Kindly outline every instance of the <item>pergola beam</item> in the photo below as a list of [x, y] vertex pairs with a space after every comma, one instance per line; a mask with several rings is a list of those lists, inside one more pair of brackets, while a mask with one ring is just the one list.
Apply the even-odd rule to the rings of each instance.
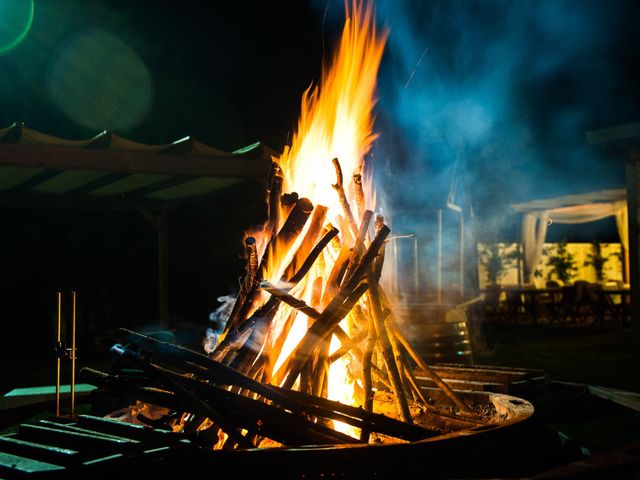
[[261, 151], [250, 151], [245, 153], [220, 156], [179, 155], [168, 153], [155, 153], [134, 151], [67, 147], [45, 145], [28, 145], [12, 143], [0, 143], [0, 166], [47, 168], [63, 170], [92, 170], [131, 173], [151, 173], [177, 175], [210, 176], [222, 178], [267, 179], [271, 163]]

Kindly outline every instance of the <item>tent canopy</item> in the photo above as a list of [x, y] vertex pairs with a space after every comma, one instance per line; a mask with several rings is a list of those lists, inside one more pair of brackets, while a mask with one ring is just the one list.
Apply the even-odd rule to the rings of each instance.
[[266, 181], [275, 152], [259, 142], [231, 152], [225, 152], [188, 137], [167, 144], [151, 145], [136, 142], [106, 130], [86, 140], [73, 140], [61, 138], [28, 128], [19, 122], [0, 130], [0, 204], [8, 206], [52, 206], [76, 208], [134, 208], [154, 209], [196, 198], [206, 197], [232, 185], [248, 180]]
[[578, 194], [570, 194], [562, 196], [544, 199], [538, 199], [523, 203], [512, 204], [511, 207], [517, 212], [524, 213], [545, 210], [551, 210], [559, 208], [600, 203], [608, 203], [626, 200], [626, 188], [620, 188], [618, 189], [610, 189]]
[[525, 283], [529, 283], [533, 272], [541, 257], [548, 227], [552, 223], [577, 224], [597, 221], [614, 215], [619, 236], [624, 249], [628, 251], [629, 240], [628, 233], [628, 214], [625, 188], [598, 191], [580, 194], [574, 194], [510, 205], [515, 211], [523, 214], [521, 234], [521, 240], [524, 250], [524, 277]]

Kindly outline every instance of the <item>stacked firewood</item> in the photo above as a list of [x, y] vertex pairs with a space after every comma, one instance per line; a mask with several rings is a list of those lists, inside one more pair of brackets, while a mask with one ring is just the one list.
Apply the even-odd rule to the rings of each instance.
[[[219, 343], [208, 356], [129, 331], [120, 331], [122, 342], [112, 349], [120, 358], [144, 372], [144, 377], [116, 377], [93, 371], [86, 372], [95, 381], [112, 389], [134, 391], [136, 399], [190, 415], [180, 415], [180, 429], [211, 432], [211, 446], [230, 448], [262, 446], [267, 439], [282, 445], [364, 443], [386, 436], [409, 442], [460, 427], [480, 424], [484, 421], [423, 361], [397, 327], [392, 305], [380, 284], [386, 240], [390, 232], [382, 217], [365, 208], [361, 173], [354, 173], [352, 180], [355, 216], [344, 191], [342, 171], [338, 159], [333, 160], [337, 181], [333, 185], [342, 211], [335, 227], [327, 221], [328, 209], [292, 192], [282, 193], [283, 177], [279, 164], [273, 163], [268, 188], [268, 218], [260, 234], [268, 241], [259, 247], [261, 237], [246, 237], [246, 272]], [[329, 366], [345, 355], [359, 367], [352, 372], [360, 401], [357, 408], [327, 399]], [[446, 394], [447, 404], [436, 404], [425, 396], [413, 373], [418, 369]], [[286, 358], [281, 358], [286, 338], [298, 316], [306, 316], [308, 329]], [[388, 392], [394, 400], [398, 418], [376, 414], [376, 392]], [[275, 282], [270, 266], [275, 258], [289, 259]], [[338, 421], [356, 428], [357, 435], [341, 433], [332, 426]], [[416, 424], [415, 406], [430, 419], [427, 426]], [[302, 283], [312, 290], [307, 302], [296, 296]], [[338, 350], [330, 351], [330, 340], [335, 335], [340, 342]], [[334, 255], [325, 252], [330, 244]]]

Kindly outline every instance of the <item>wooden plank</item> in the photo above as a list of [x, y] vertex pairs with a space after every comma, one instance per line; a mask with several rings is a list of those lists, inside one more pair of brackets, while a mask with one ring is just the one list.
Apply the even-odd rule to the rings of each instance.
[[14, 434], [0, 436], [0, 451], [3, 452], [53, 464], [66, 466], [78, 463], [81, 459], [77, 450], [73, 450], [51, 445], [33, 442], [17, 438]]
[[616, 403], [640, 412], [640, 394], [638, 393], [600, 386], [589, 386], [588, 388], [591, 394]]
[[100, 197], [93, 197], [82, 195], [66, 195], [38, 194], [27, 192], [0, 192], [0, 205], [10, 207], [48, 208], [55, 209], [103, 210], [117, 210], [146, 209], [157, 210], [161, 208], [166, 202], [138, 198], [134, 199], [123, 198], [114, 196], [106, 198]]
[[632, 338], [633, 344], [632, 353], [635, 370], [632, 374], [639, 375], [640, 369], [640, 299], [638, 294], [640, 287], [640, 232], [638, 231], [639, 219], [638, 210], [639, 206], [638, 191], [638, 161], [629, 158], [626, 164], [626, 175], [629, 241], [629, 277], [630, 289], [632, 293], [630, 296], [630, 306]]
[[58, 474], [66, 469], [62, 466], [35, 460], [23, 456], [0, 452], [0, 474], [3, 475], [8, 474], [16, 476], [17, 475], [40, 474], [43, 479], [45, 473], [51, 475]]
[[243, 178], [262, 178], [266, 179], [271, 165], [271, 159], [266, 157], [262, 149], [225, 156], [208, 156], [188, 155], [178, 156], [173, 154], [115, 150], [15, 144], [16, 143], [0, 143], [0, 166], [40, 167], [64, 170], [103, 170], [117, 172], [140, 173], [162, 173], [167, 174]]

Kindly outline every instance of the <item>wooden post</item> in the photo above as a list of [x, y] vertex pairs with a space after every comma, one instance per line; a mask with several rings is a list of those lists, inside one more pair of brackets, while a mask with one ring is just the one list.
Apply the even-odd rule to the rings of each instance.
[[523, 257], [522, 244], [519, 242], [517, 242], [517, 279], [518, 287], [521, 288], [522, 286], [523, 266]]
[[169, 317], [168, 282], [168, 218], [166, 208], [163, 208], [159, 214], [159, 220], [160, 226], [158, 234], [159, 246], [158, 252], [159, 270], [159, 309], [161, 325], [166, 328], [168, 324]]
[[169, 266], [168, 255], [168, 218], [166, 206], [159, 211], [155, 212], [144, 209], [140, 210], [141, 214], [146, 218], [156, 231], [158, 235], [158, 275], [159, 297], [159, 314], [160, 326], [167, 329], [169, 325], [169, 305], [168, 294], [169, 290], [168, 273]]
[[639, 296], [640, 288], [640, 245], [638, 227], [638, 209], [639, 205], [638, 198], [638, 161], [632, 158], [627, 160], [626, 165], [626, 175], [628, 218], [629, 244], [629, 269], [630, 299], [631, 323], [633, 343], [633, 362], [635, 366], [635, 375], [639, 375], [640, 359], [640, 350], [638, 347], [640, 344], [640, 300]]

